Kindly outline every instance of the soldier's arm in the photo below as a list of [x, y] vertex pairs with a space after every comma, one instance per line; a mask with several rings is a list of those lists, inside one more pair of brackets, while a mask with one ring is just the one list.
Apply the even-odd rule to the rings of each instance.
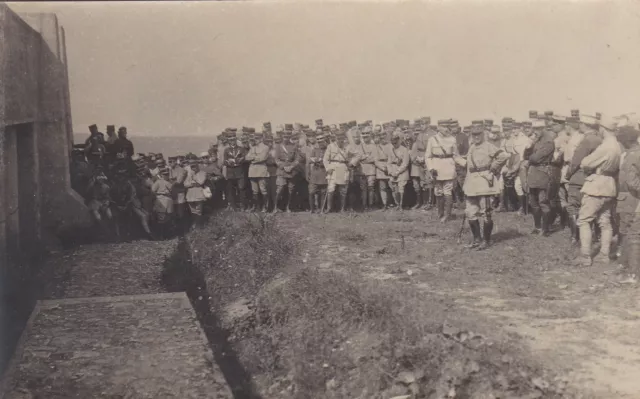
[[629, 191], [634, 197], [638, 198], [640, 191], [640, 151], [637, 151], [626, 154], [623, 166], [623, 173], [626, 179], [625, 180], [627, 187]]
[[590, 154], [583, 158], [579, 165], [583, 168], [590, 169], [595, 169], [601, 165], [606, 161], [607, 157], [607, 149], [601, 145], [600, 145]]
[[252, 163], [255, 163], [255, 156], [253, 151], [249, 150], [245, 156], [244, 158], [246, 162], [247, 161], [248, 161]]
[[323, 164], [325, 168], [325, 170], [329, 171], [333, 170], [331, 169], [330, 160], [331, 150], [329, 146], [325, 152], [323, 158]]
[[533, 164], [539, 163], [546, 158], [554, 154], [555, 147], [552, 141], [545, 141], [534, 151], [533, 151], [529, 157], [529, 162]]
[[253, 160], [254, 163], [263, 163], [267, 161], [269, 157], [269, 148], [265, 146], [263, 150], [256, 155]]
[[463, 167], [467, 166], [466, 165], [466, 161], [460, 154], [458, 149], [457, 142], [453, 145], [452, 149], [453, 155], [453, 159], [455, 163]]
[[427, 169], [429, 170], [433, 169], [430, 161], [432, 157], [432, 153], [431, 149], [432, 145], [432, 140], [428, 138], [424, 157], [425, 159], [425, 164]]
[[510, 154], [505, 151], [496, 147], [494, 147], [492, 156], [492, 160], [490, 168], [493, 173], [499, 173], [502, 168], [510, 158]]
[[399, 167], [397, 171], [398, 174], [405, 172], [408, 168], [411, 162], [409, 152], [407, 149], [402, 156], [402, 162], [399, 166]]

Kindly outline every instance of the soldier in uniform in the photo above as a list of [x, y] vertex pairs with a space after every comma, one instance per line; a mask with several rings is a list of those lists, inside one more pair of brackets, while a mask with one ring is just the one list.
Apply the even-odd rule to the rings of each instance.
[[390, 177], [387, 172], [388, 156], [388, 149], [386, 144], [383, 143], [387, 133], [381, 130], [373, 137], [374, 145], [374, 151], [373, 155], [374, 159], [374, 164], [376, 171], [376, 181], [378, 185], [380, 197], [380, 201], [383, 210], [387, 210], [389, 207], [388, 199], [389, 179]]
[[229, 146], [228, 142], [230, 142], [228, 138], [231, 133], [236, 131], [234, 129], [228, 128], [219, 135], [218, 156], [218, 165], [221, 169], [222, 173], [222, 178], [219, 182], [220, 189], [224, 194], [224, 199], [223, 206], [225, 202], [229, 206], [229, 201], [227, 189], [227, 183], [226, 179], [227, 173], [227, 168], [224, 161], [225, 161], [224, 156], [225, 151]]
[[[484, 249], [490, 246], [493, 227], [492, 214], [492, 200], [499, 191], [499, 187], [496, 179], [509, 156], [496, 146], [485, 139], [485, 135], [480, 125], [476, 124], [472, 128], [472, 133], [471, 143], [466, 161], [467, 171], [467, 176], [465, 181], [464, 190], [466, 197], [466, 206], [465, 211], [467, 215], [469, 225], [473, 235], [473, 240], [470, 247]], [[480, 227], [479, 217], [484, 218], [484, 226]]]
[[367, 207], [367, 179], [362, 167], [361, 163], [366, 157], [363, 144], [361, 140], [360, 131], [358, 127], [351, 129], [351, 143], [347, 145], [347, 151], [349, 159], [350, 178], [351, 178], [349, 190], [348, 191], [350, 199], [350, 206], [355, 211], [358, 194], [360, 196], [362, 208], [365, 211]]
[[[327, 173], [323, 161], [325, 152], [327, 148], [327, 140], [323, 133], [321, 132], [316, 135], [316, 145], [311, 150], [307, 159], [308, 161], [308, 167], [309, 211], [312, 213], [317, 212], [325, 212], [326, 201], [327, 197]], [[315, 203], [319, 204], [319, 208], [316, 210]]]
[[548, 237], [551, 211], [550, 205], [549, 190], [551, 183], [551, 173], [549, 165], [553, 158], [554, 148], [553, 137], [552, 133], [545, 129], [545, 122], [538, 120], [533, 123], [532, 146], [525, 153], [525, 158], [528, 162], [527, 182], [529, 190], [529, 202], [531, 206], [533, 214], [535, 227], [531, 234], [541, 234]]
[[410, 150], [410, 175], [415, 193], [416, 193], [416, 203], [412, 209], [416, 210], [421, 208], [426, 204], [428, 200], [426, 196], [427, 186], [427, 180], [425, 174], [425, 163], [424, 156], [426, 149], [426, 139], [420, 139], [420, 128], [415, 128], [414, 133], [416, 139], [413, 143], [411, 139], [407, 141], [407, 145]]
[[363, 143], [361, 144], [363, 155], [364, 155], [360, 162], [361, 168], [366, 180], [366, 193], [362, 193], [364, 198], [365, 194], [366, 194], [366, 204], [363, 198], [363, 204], [365, 205], [365, 210], [373, 209], [376, 195], [375, 189], [376, 179], [376, 171], [375, 162], [376, 146], [371, 137], [372, 131], [371, 126], [367, 126], [363, 129], [362, 136]]
[[[452, 124], [452, 133], [455, 137], [457, 142], [458, 154], [462, 157], [466, 156], [469, 148], [469, 140], [470, 126], [465, 133], [459, 126], [458, 121], [454, 120]], [[466, 175], [466, 168], [456, 164], [456, 180], [454, 183], [454, 194], [458, 203], [458, 208], [464, 209], [464, 193], [463, 188]]]
[[250, 210], [261, 210], [266, 213], [269, 206], [268, 183], [269, 174], [267, 164], [270, 148], [264, 143], [264, 137], [254, 137], [255, 144], [251, 147], [245, 158], [249, 163], [248, 177], [250, 181], [252, 193], [253, 203]]
[[391, 139], [391, 146], [387, 166], [390, 177], [389, 182], [398, 210], [403, 210], [404, 194], [406, 185], [410, 178], [409, 174], [410, 160], [409, 150], [401, 143], [402, 132], [396, 130]]
[[187, 208], [186, 199], [186, 190], [184, 183], [187, 176], [187, 171], [176, 161], [178, 161], [177, 157], [169, 157], [169, 166], [170, 170], [169, 175], [169, 180], [172, 184], [172, 197], [174, 201], [179, 232], [183, 232], [186, 227], [186, 206]]
[[438, 133], [429, 138], [425, 155], [425, 163], [434, 180], [434, 188], [439, 217], [441, 222], [446, 222], [451, 217], [453, 184], [456, 177], [456, 163], [455, 159], [459, 159], [456, 139], [450, 133], [447, 120], [438, 120]]
[[[224, 164], [226, 167], [227, 192], [228, 210], [234, 210], [239, 209], [243, 210], [247, 208], [246, 199], [246, 178], [243, 166], [246, 155], [245, 147], [239, 146], [235, 133], [231, 133], [228, 137], [229, 141], [229, 146], [225, 149], [224, 156]], [[239, 207], [237, 203], [238, 196], [240, 200]]]
[[524, 157], [526, 149], [532, 146], [532, 142], [531, 138], [532, 132], [532, 121], [522, 121], [522, 129], [516, 132], [514, 142], [514, 149], [518, 155], [519, 170], [514, 182], [514, 188], [517, 195], [518, 195], [520, 206], [519, 214], [523, 216], [528, 214], [529, 209], [527, 177], [528, 169], [528, 163]]
[[330, 144], [325, 152], [323, 159], [323, 163], [327, 172], [328, 187], [327, 200], [328, 211], [333, 210], [333, 204], [334, 194], [337, 188], [339, 192], [341, 201], [341, 212], [345, 212], [346, 206], [348, 185], [350, 180], [350, 172], [348, 166], [349, 160], [346, 145], [346, 133], [339, 132], [336, 136], [336, 142]]
[[171, 221], [174, 209], [174, 204], [172, 194], [172, 184], [169, 180], [170, 170], [169, 168], [163, 168], [160, 172], [157, 180], [153, 182], [151, 189], [154, 195], [153, 213], [157, 222], [157, 225], [160, 230], [160, 238], [166, 238], [167, 232], [167, 227]]
[[275, 147], [276, 163], [278, 167], [276, 184], [277, 186], [276, 199], [276, 203], [274, 208], [274, 212], [279, 212], [278, 203], [286, 186], [288, 190], [288, 195], [286, 207], [286, 212], [291, 212], [291, 207], [296, 187], [296, 177], [299, 173], [298, 165], [300, 165], [301, 159], [298, 146], [292, 140], [292, 125], [286, 124], [283, 136], [283, 142]]
[[580, 257], [575, 261], [581, 266], [591, 266], [591, 249], [592, 233], [590, 223], [596, 221], [601, 229], [600, 253], [593, 259], [597, 262], [610, 263], [610, 249], [613, 236], [613, 231], [611, 223], [614, 206], [618, 193], [618, 177], [622, 152], [620, 145], [616, 138], [617, 122], [610, 118], [604, 117], [599, 122], [600, 132], [603, 137], [602, 143], [590, 154], [581, 160], [580, 165], [587, 177], [581, 191], [583, 195], [578, 220], [578, 224], [580, 236]]
[[205, 172], [200, 169], [200, 160], [194, 159], [188, 162], [190, 167], [184, 184], [187, 190], [186, 194], [186, 198], [193, 220], [193, 227], [199, 227], [203, 225], [203, 206], [205, 199], [203, 188], [206, 183], [207, 176]]
[[629, 192], [635, 199], [637, 204], [633, 213], [629, 214], [629, 231], [626, 232], [626, 239], [628, 243], [627, 269], [630, 275], [640, 276], [640, 202], [636, 201], [640, 198], [640, 139], [638, 135], [638, 131], [633, 129], [626, 129], [617, 136], [621, 144], [626, 151], [621, 162], [620, 185], [620, 190]]
[[561, 228], [566, 227], [567, 223], [566, 213], [563, 212], [566, 201], [566, 195], [563, 199], [562, 194], [566, 194], [561, 184], [562, 176], [562, 168], [564, 161], [564, 151], [569, 138], [565, 128], [566, 118], [555, 114], [552, 118], [552, 123], [550, 129], [555, 136], [554, 143], [554, 153], [552, 161], [550, 162], [551, 180], [551, 184], [549, 192], [551, 208], [550, 226], [553, 224], [557, 216], [560, 215], [560, 224]]

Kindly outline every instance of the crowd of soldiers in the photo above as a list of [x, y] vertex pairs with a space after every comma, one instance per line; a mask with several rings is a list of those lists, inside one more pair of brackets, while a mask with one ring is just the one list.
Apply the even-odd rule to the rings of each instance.
[[[640, 191], [640, 166], [636, 150], [638, 146], [638, 126], [622, 129], [623, 120], [600, 115], [581, 115], [577, 109], [568, 116], [530, 111], [528, 120], [518, 121], [505, 116], [499, 125], [490, 119], [476, 120], [463, 128], [456, 119], [441, 119], [433, 126], [429, 117], [378, 124], [351, 122], [325, 126], [322, 119], [315, 120], [315, 128], [296, 123], [277, 126], [273, 135], [271, 122], [264, 123], [261, 132], [246, 127], [225, 129], [206, 152], [166, 158], [161, 154], [134, 154], [133, 146], [126, 136], [126, 128], [120, 128], [116, 138], [114, 126], [107, 127], [107, 139], [94, 126], [81, 154], [92, 170], [87, 187], [87, 201], [96, 221], [114, 218], [111, 209], [133, 216], [151, 237], [153, 229], [163, 237], [170, 228], [180, 233], [203, 223], [203, 216], [215, 208], [261, 212], [306, 211], [318, 213], [401, 209], [428, 210], [435, 208], [441, 223], [450, 220], [453, 206], [463, 207], [472, 236], [469, 248], [484, 249], [491, 245], [494, 211], [513, 211], [533, 217], [533, 235], [549, 236], [556, 220], [561, 228], [569, 227], [571, 243], [580, 245], [579, 265], [591, 265], [592, 261], [607, 262], [612, 258], [611, 243], [621, 241], [616, 206], [621, 185], [635, 197]], [[600, 241], [600, 253], [592, 260], [591, 249], [594, 233]], [[640, 258], [640, 243], [633, 239], [630, 251]], [[629, 156], [621, 181], [622, 153]]]

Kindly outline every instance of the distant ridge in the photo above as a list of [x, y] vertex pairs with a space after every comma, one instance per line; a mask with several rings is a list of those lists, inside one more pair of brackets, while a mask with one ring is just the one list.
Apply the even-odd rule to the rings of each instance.
[[[184, 155], [190, 152], [199, 153], [208, 150], [211, 143], [215, 141], [214, 137], [202, 136], [140, 136], [130, 135], [129, 139], [133, 142], [136, 153], [162, 153], [166, 156]], [[90, 135], [86, 133], [74, 133], [74, 144], [83, 144]]]

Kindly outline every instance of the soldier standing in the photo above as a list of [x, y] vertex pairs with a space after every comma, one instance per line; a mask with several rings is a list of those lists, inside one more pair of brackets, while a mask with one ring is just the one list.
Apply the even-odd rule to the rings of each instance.
[[356, 208], [356, 204], [358, 195], [360, 196], [362, 208], [365, 211], [367, 207], [367, 180], [361, 163], [366, 157], [363, 145], [361, 139], [360, 132], [358, 128], [351, 129], [351, 135], [352, 143], [347, 145], [347, 151], [350, 162], [349, 161], [349, 166], [351, 173], [351, 178], [349, 192], [351, 207], [354, 211]]
[[551, 210], [550, 207], [549, 188], [551, 184], [551, 173], [549, 165], [553, 158], [554, 148], [553, 137], [552, 133], [545, 129], [545, 122], [538, 120], [533, 123], [532, 146], [525, 154], [525, 158], [528, 162], [527, 182], [529, 190], [529, 201], [532, 209], [534, 220], [534, 229], [531, 234], [541, 234], [548, 237]]
[[285, 129], [283, 142], [276, 146], [275, 150], [277, 167], [278, 165], [276, 183], [277, 187], [276, 196], [276, 203], [274, 208], [274, 212], [278, 212], [278, 202], [280, 201], [285, 185], [288, 190], [288, 195], [286, 209], [287, 212], [291, 212], [291, 205], [295, 191], [295, 178], [299, 171], [298, 166], [301, 162], [301, 158], [298, 146], [292, 142], [292, 125], [286, 125]]
[[583, 159], [580, 165], [587, 176], [581, 191], [583, 195], [578, 221], [580, 237], [580, 257], [575, 261], [581, 266], [591, 266], [591, 249], [592, 233], [590, 223], [595, 220], [601, 229], [600, 253], [593, 259], [597, 262], [610, 263], [610, 249], [613, 233], [611, 218], [618, 192], [618, 176], [622, 153], [620, 145], [616, 138], [617, 123], [613, 119], [604, 117], [599, 122], [600, 132], [603, 137], [602, 143], [590, 154]]
[[327, 197], [327, 173], [323, 161], [325, 152], [327, 148], [327, 138], [320, 132], [316, 137], [316, 146], [313, 147], [307, 159], [308, 159], [309, 207], [311, 213], [316, 212], [315, 203], [321, 204], [319, 206], [318, 212], [325, 212], [326, 201]]
[[522, 216], [527, 215], [529, 210], [528, 197], [528, 187], [527, 183], [528, 163], [525, 159], [525, 150], [533, 145], [530, 137], [532, 134], [532, 121], [522, 121], [522, 128], [516, 131], [514, 142], [514, 149], [518, 156], [517, 160], [519, 168], [517, 175], [514, 181], [514, 189], [519, 199], [520, 207], [519, 214]]
[[252, 146], [245, 158], [249, 163], [248, 177], [250, 181], [253, 200], [251, 210], [256, 210], [256, 205], [258, 211], [266, 212], [269, 205], [269, 200], [267, 184], [269, 175], [267, 164], [270, 149], [264, 142], [264, 137], [260, 137], [254, 136], [255, 145]]
[[184, 183], [187, 176], [187, 172], [177, 161], [177, 157], [169, 157], [169, 165], [170, 169], [169, 176], [169, 181], [173, 184], [172, 192], [172, 196], [174, 200], [175, 207], [179, 232], [183, 232], [186, 227], [186, 190]]
[[193, 227], [199, 227], [203, 225], [203, 204], [206, 199], [203, 189], [206, 182], [206, 173], [202, 170], [200, 168], [199, 160], [196, 159], [189, 161], [190, 170], [189, 170], [184, 185], [187, 189], [186, 198], [193, 220]]
[[425, 162], [434, 180], [434, 188], [438, 212], [438, 216], [443, 223], [450, 219], [452, 207], [452, 193], [454, 180], [456, 179], [456, 161], [454, 160], [459, 158], [456, 139], [450, 133], [447, 120], [438, 120], [438, 133], [429, 138], [425, 155]]
[[627, 232], [628, 248], [627, 266], [629, 273], [637, 278], [640, 274], [640, 202], [637, 201], [640, 197], [640, 140], [637, 130], [629, 129], [621, 133], [618, 138], [626, 152], [621, 163], [621, 170], [620, 187], [621, 191], [627, 191], [636, 199], [637, 204], [634, 211], [630, 216], [629, 231]]
[[426, 204], [427, 200], [425, 193], [427, 189], [427, 184], [425, 174], [425, 165], [424, 156], [426, 149], [425, 140], [420, 140], [419, 131], [413, 131], [416, 136], [416, 140], [413, 143], [410, 137], [407, 144], [410, 149], [410, 176], [416, 196], [416, 203], [412, 209], [416, 210], [421, 208]]
[[[491, 236], [493, 228], [492, 213], [492, 201], [500, 189], [496, 179], [509, 156], [493, 144], [487, 141], [480, 125], [476, 124], [472, 127], [470, 148], [466, 158], [467, 174], [464, 187], [466, 199], [466, 205], [465, 210], [473, 237], [471, 248], [486, 249], [491, 243]], [[479, 217], [484, 218], [484, 224], [481, 231]]]
[[360, 163], [362, 170], [366, 180], [366, 193], [363, 193], [363, 196], [366, 196], [366, 203], [363, 198], [363, 203], [365, 207], [365, 210], [373, 209], [375, 201], [376, 194], [375, 190], [376, 178], [375, 155], [376, 151], [376, 146], [373, 142], [371, 137], [372, 129], [369, 125], [363, 129], [362, 136], [363, 143], [361, 144], [363, 153], [363, 157]]
[[397, 129], [391, 139], [391, 145], [388, 163], [388, 173], [390, 176], [389, 183], [391, 187], [394, 199], [397, 205], [397, 209], [401, 211], [403, 208], [404, 193], [406, 185], [410, 178], [409, 174], [410, 160], [409, 150], [401, 144], [401, 137], [402, 135]]
[[231, 132], [235, 132], [235, 129], [228, 128], [219, 135], [218, 156], [218, 164], [221, 169], [222, 173], [222, 179], [219, 181], [221, 190], [224, 194], [224, 199], [223, 204], [225, 203], [229, 206], [229, 201], [227, 189], [227, 183], [226, 179], [227, 173], [227, 168], [224, 161], [225, 161], [224, 157], [225, 151], [229, 146], [228, 141], [228, 136]]
[[328, 188], [327, 187], [328, 209], [330, 212], [333, 208], [333, 204], [334, 192], [338, 189], [341, 200], [341, 212], [345, 211], [346, 205], [348, 184], [350, 180], [350, 172], [348, 166], [349, 161], [345, 143], [347, 134], [340, 132], [336, 136], [336, 142], [330, 144], [325, 152], [323, 159], [323, 163], [327, 172]]
[[388, 196], [389, 181], [390, 177], [388, 173], [388, 149], [384, 142], [386, 135], [381, 129], [374, 137], [374, 165], [376, 169], [376, 180], [378, 184], [382, 207], [383, 211], [389, 209]]
[[[246, 150], [238, 144], [235, 132], [228, 135], [229, 141], [229, 146], [225, 149], [224, 156], [224, 164], [226, 167], [227, 192], [228, 210], [246, 209], [246, 180], [243, 164], [245, 160]], [[238, 208], [237, 200], [239, 196], [240, 201], [240, 205]]]

